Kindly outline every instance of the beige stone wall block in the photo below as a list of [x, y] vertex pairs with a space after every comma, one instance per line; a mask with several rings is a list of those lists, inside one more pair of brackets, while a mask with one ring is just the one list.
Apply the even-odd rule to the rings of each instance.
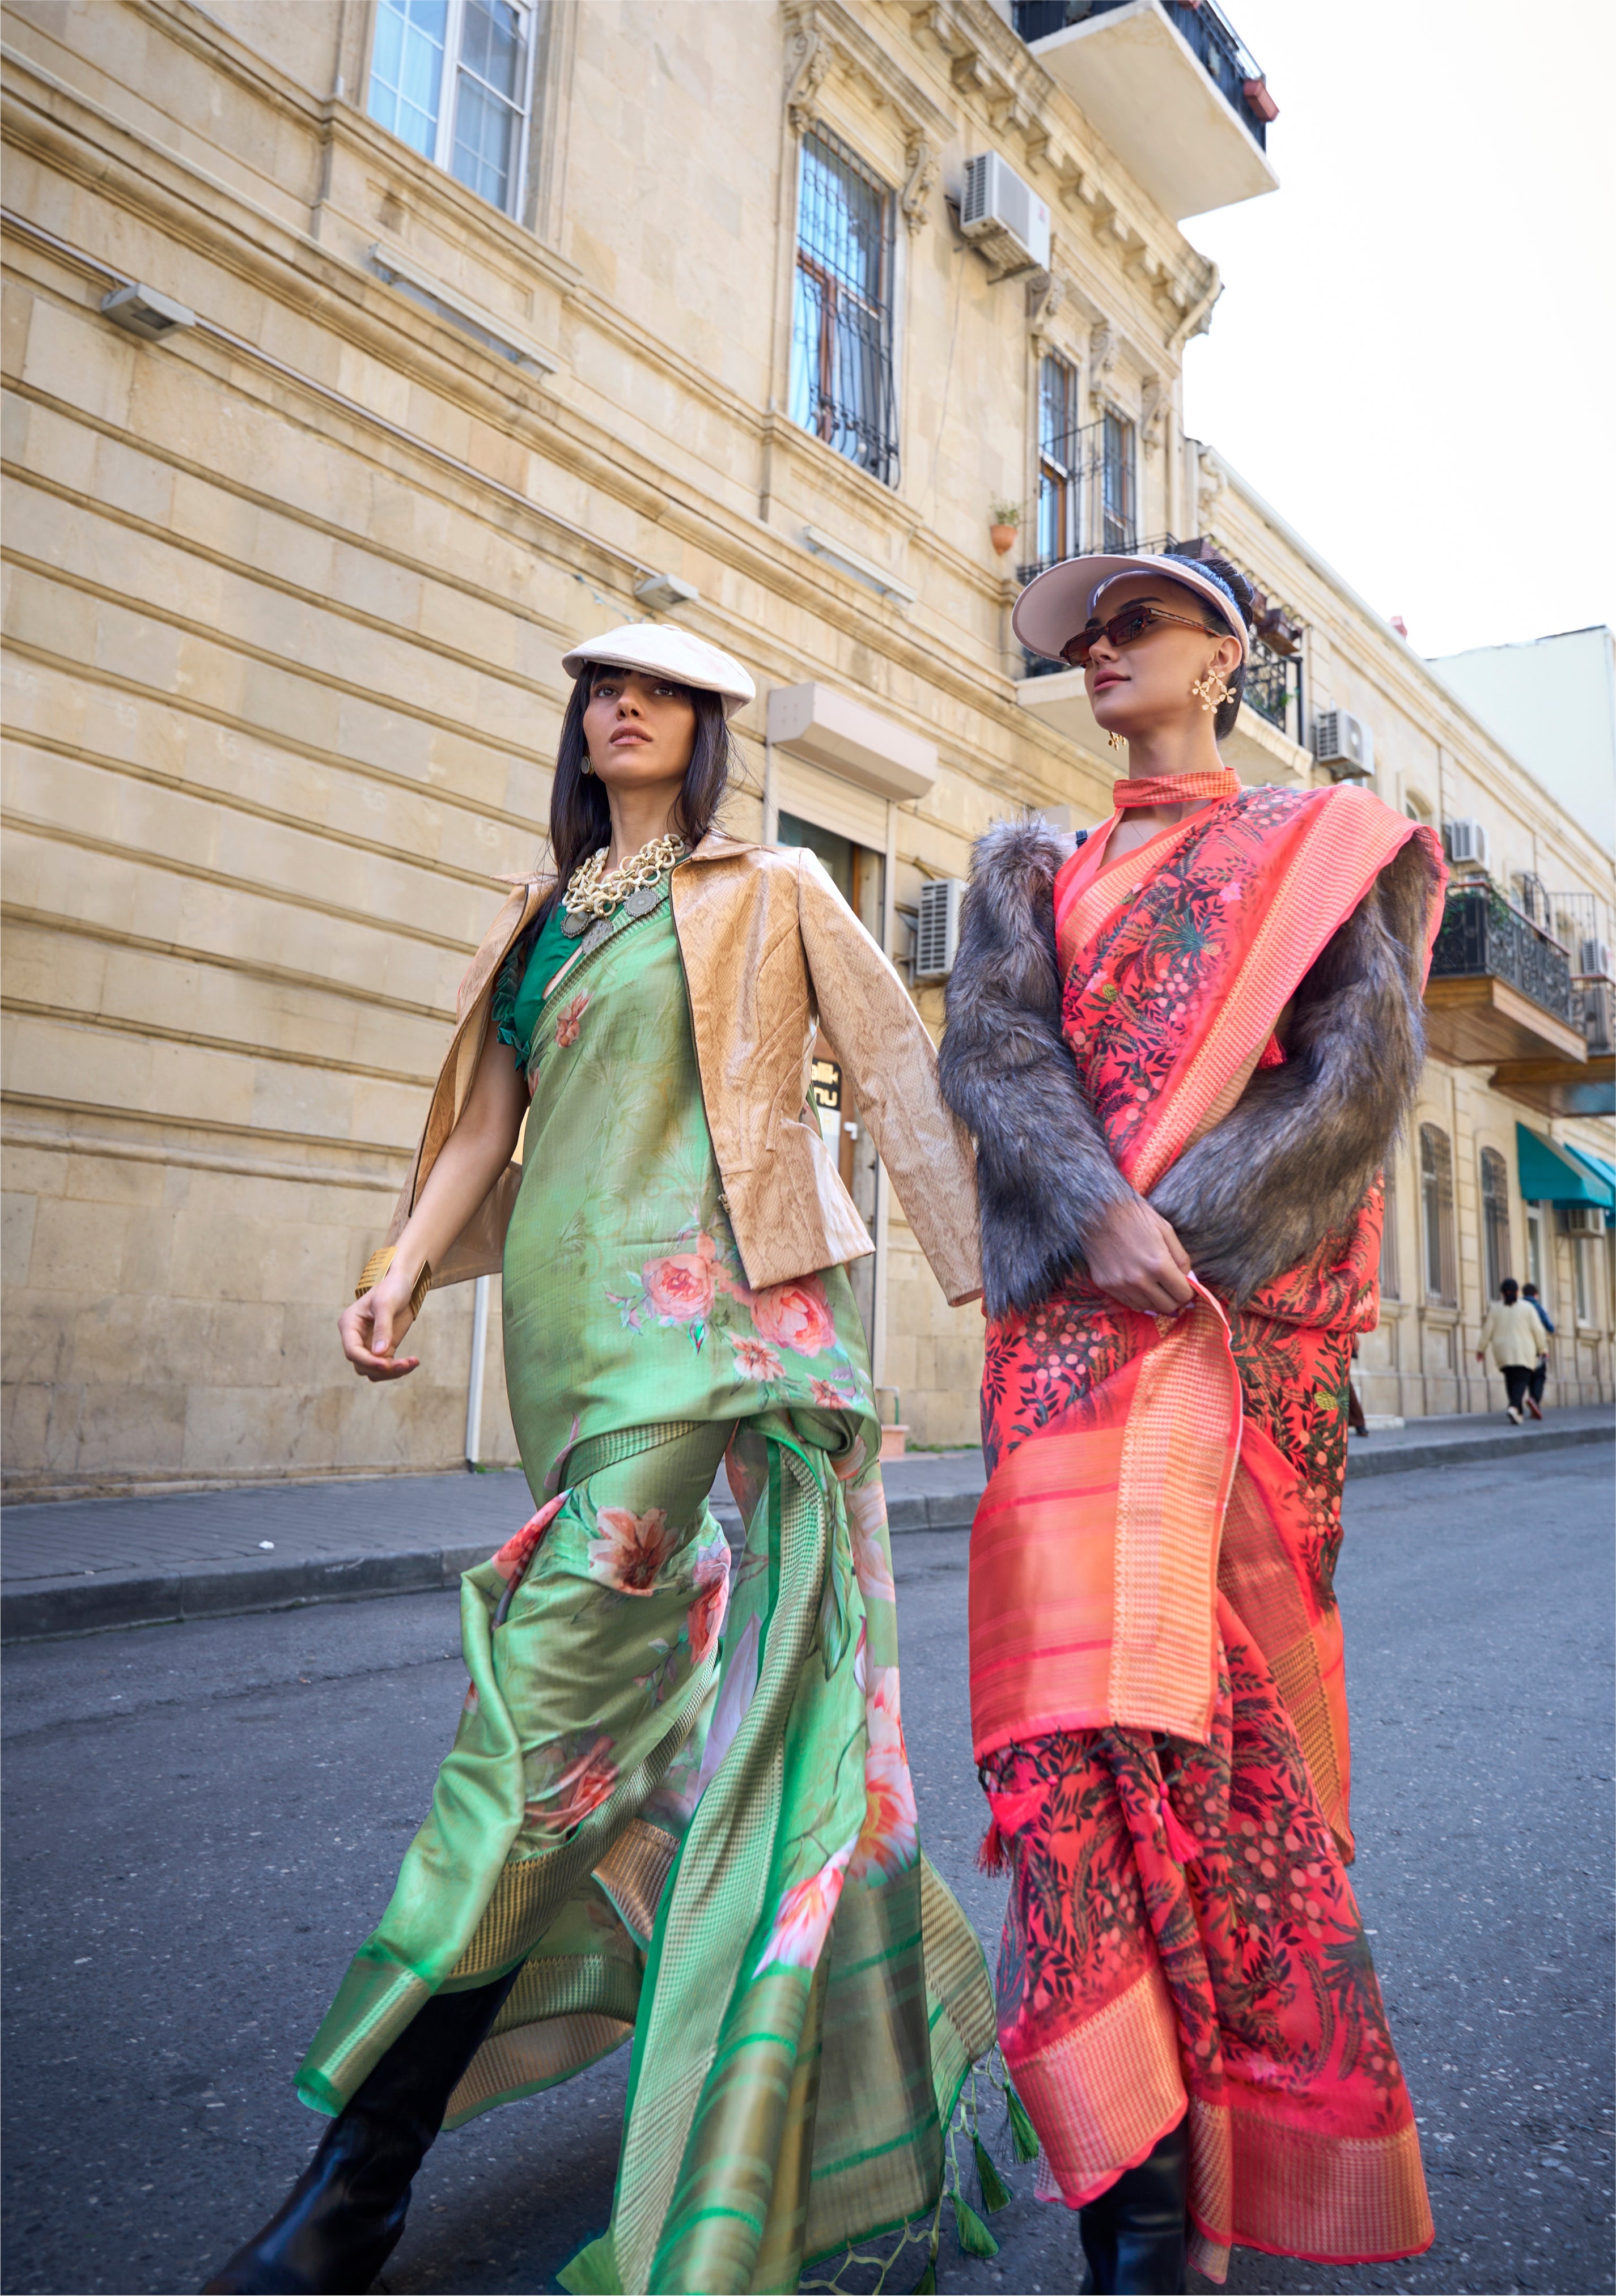
[[430, 1089], [399, 1085], [360, 1075], [354, 1080], [352, 1102], [352, 1136], [357, 1140], [413, 1152], [424, 1122]]
[[335, 389], [387, 421], [404, 428], [409, 423], [413, 386], [407, 375], [362, 351], [354, 344], [343, 342], [337, 347]]
[[383, 701], [353, 694], [338, 696], [334, 750], [342, 758], [375, 767], [404, 782], [434, 783], [442, 779], [431, 764], [435, 747], [442, 738], [441, 729], [425, 719], [390, 707]]
[[101, 318], [36, 296], [29, 316], [27, 342], [20, 370], [21, 381], [48, 399], [120, 428], [127, 425], [138, 349], [131, 339]]
[[14, 1006], [45, 1006], [89, 1013], [101, 1011], [108, 952], [103, 946], [84, 940], [69, 940], [52, 930], [21, 922], [8, 926], [5, 937], [4, 982], [6, 998]]
[[4, 633], [11, 643], [49, 657], [93, 660], [95, 655], [98, 612], [96, 602], [86, 594], [68, 590], [48, 576], [26, 568], [13, 567], [7, 570]]
[[134, 1212], [122, 1206], [47, 1199], [38, 1203], [29, 1271], [30, 1288], [37, 1293], [103, 1293], [119, 1289], [122, 1258]]
[[8, 1014], [4, 1027], [5, 1088], [13, 1099], [38, 1099], [78, 1105], [89, 1096], [98, 1104], [132, 1108], [147, 1106], [152, 1078], [152, 1048], [142, 1042], [52, 1019]]
[[217, 703], [259, 730], [328, 751], [339, 750], [343, 697], [330, 686], [274, 663], [242, 659], [234, 675], [239, 677], [239, 698], [233, 703]]
[[75, 495], [93, 494], [96, 489], [98, 450], [106, 442], [76, 416], [45, 405], [29, 402], [8, 392], [4, 400], [7, 459], [15, 468], [30, 472]]
[[355, 1084], [347, 1070], [302, 1065], [291, 1061], [260, 1059], [254, 1062], [250, 1121], [255, 1128], [315, 1140], [346, 1142], [355, 1139], [354, 1118]]
[[[26, 1283], [37, 1209], [36, 1196], [12, 1187], [0, 1193], [0, 1267], [7, 1285]], [[15, 1178], [10, 1170], [8, 1159], [8, 1177]]]
[[[209, 650], [154, 613], [135, 613], [106, 599], [82, 599], [89, 612], [89, 636], [81, 654], [78, 649], [78, 613], [72, 610], [53, 626], [57, 642], [52, 651], [64, 659], [79, 659], [150, 693], [185, 693], [226, 710], [234, 697], [234, 686], [221, 685], [197, 673], [197, 659], [207, 659]], [[54, 596], [63, 603], [68, 594], [58, 587]]]
[[250, 1061], [232, 1052], [217, 1051], [199, 1046], [160, 1041], [152, 1041], [150, 1050], [150, 1099], [145, 1104], [184, 1119], [245, 1127], [253, 1123], [255, 1070]]
[[176, 475], [167, 463], [127, 442], [102, 436], [95, 443], [94, 465], [91, 489], [97, 502], [143, 521], [160, 527], [170, 525]]
[[[31, 1113], [22, 1119], [27, 1134], [19, 1134], [15, 1121], [8, 1125], [4, 1163], [5, 1186], [23, 1197], [58, 1196], [68, 1193], [73, 1160], [63, 1148], [33, 1144], [31, 1135], [41, 1129]], [[8, 1268], [8, 1279], [17, 1272]]]
[[177, 1473], [185, 1456], [185, 1391], [182, 1387], [157, 1384], [119, 1384], [84, 1387], [72, 1467], [80, 1473], [134, 1476]]
[[370, 548], [353, 543], [333, 543], [332, 555], [331, 590], [333, 599], [358, 612], [369, 615], [401, 632], [421, 628], [422, 604], [424, 585], [420, 572]]
[[72, 1358], [72, 1325], [79, 1303], [75, 1295], [25, 1288], [21, 1283], [7, 1284], [4, 1317], [0, 1324], [0, 1374], [6, 1385], [27, 1384], [51, 1387], [69, 1380]]

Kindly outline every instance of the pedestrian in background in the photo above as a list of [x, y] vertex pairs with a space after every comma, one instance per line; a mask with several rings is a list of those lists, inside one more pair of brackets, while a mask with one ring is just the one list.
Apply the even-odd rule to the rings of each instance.
[[[1541, 1407], [1548, 1367], [1548, 1357], [1546, 1353], [1540, 1357], [1530, 1375], [1526, 1404], [1535, 1420], [1541, 1420], [1543, 1414]], [[1522, 1287], [1522, 1298], [1531, 1304], [1546, 1331], [1551, 1338], [1554, 1335], [1555, 1326], [1542, 1301], [1536, 1283], [1529, 1281]]]
[[1507, 1415], [1513, 1424], [1522, 1425], [1532, 1378], [1540, 1360], [1546, 1357], [1548, 1333], [1534, 1303], [1522, 1298], [1514, 1278], [1505, 1278], [1500, 1284], [1501, 1300], [1490, 1305], [1480, 1336], [1477, 1360], [1481, 1363], [1489, 1350], [1505, 1382]]

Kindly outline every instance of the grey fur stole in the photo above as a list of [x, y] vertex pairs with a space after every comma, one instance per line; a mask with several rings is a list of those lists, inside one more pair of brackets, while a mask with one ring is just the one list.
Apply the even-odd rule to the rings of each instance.
[[[1176, 1160], [1149, 1200], [1181, 1236], [1200, 1279], [1236, 1303], [1312, 1254], [1356, 1214], [1413, 1105], [1424, 1054], [1420, 972], [1434, 871], [1420, 840], [1408, 840], [1298, 985], [1285, 1033], [1286, 1063], [1254, 1072], [1233, 1111]], [[1052, 882], [1069, 849], [1037, 821], [997, 824], [977, 844], [956, 966], [949, 981], [940, 1067], [943, 1095], [976, 1137], [985, 1301], [989, 1316], [1031, 1306], [1083, 1263], [1087, 1236], [1108, 1206], [1133, 1193], [1112, 1160], [1061, 1030], [1061, 992], [1053, 924]]]

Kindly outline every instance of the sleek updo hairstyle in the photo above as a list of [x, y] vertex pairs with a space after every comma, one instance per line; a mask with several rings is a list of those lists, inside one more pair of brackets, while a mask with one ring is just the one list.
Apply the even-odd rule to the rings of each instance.
[[[1174, 546], [1164, 552], [1163, 556], [1183, 558], [1221, 580], [1233, 594], [1243, 621], [1249, 629], [1253, 599], [1252, 587], [1244, 575], [1222, 555], [1204, 554], [1191, 547]], [[1229, 693], [1214, 716], [1214, 734], [1220, 742], [1232, 730], [1237, 719], [1246, 678], [1247, 660], [1243, 652], [1242, 660], [1229, 677]], [[1217, 610], [1214, 602], [1197, 592], [1198, 601]], [[1249, 637], [1243, 636], [1243, 644], [1249, 646]]]
[[[551, 800], [549, 837], [557, 882], [552, 901], [564, 893], [576, 869], [594, 852], [611, 842], [609, 800], [597, 775], [584, 770], [588, 757], [583, 718], [597, 676], [620, 672], [619, 665], [587, 662], [578, 673], [562, 721]], [[692, 754], [672, 815], [672, 829], [693, 850], [712, 826], [736, 765], [721, 695], [709, 690], [681, 685], [679, 689], [694, 708], [695, 724]]]

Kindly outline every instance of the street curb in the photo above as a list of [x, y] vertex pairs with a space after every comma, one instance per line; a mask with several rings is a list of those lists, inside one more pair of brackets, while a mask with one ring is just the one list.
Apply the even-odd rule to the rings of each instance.
[[[396, 1595], [454, 1589], [462, 1573], [488, 1560], [488, 1546], [480, 1544], [349, 1557], [324, 1555], [275, 1564], [248, 1558], [192, 1570], [86, 1574], [40, 1581], [0, 1595], [0, 1644], [79, 1636], [125, 1628], [172, 1623]], [[1349, 1454], [1346, 1474], [1352, 1480], [1517, 1456], [1523, 1450], [1560, 1449], [1616, 1441], [1616, 1425], [1530, 1431], [1500, 1430], [1374, 1452], [1355, 1447]], [[980, 1491], [970, 1490], [941, 1495], [894, 1496], [889, 1500], [889, 1526], [893, 1534], [966, 1530], [971, 1526]], [[713, 1510], [733, 1540], [740, 1532], [738, 1511], [720, 1503]]]
[[1368, 1439], [1357, 1439], [1349, 1451], [1346, 1472], [1349, 1479], [1516, 1457], [1526, 1450], [1562, 1449], [1616, 1441], [1616, 1424], [1568, 1428], [1543, 1427], [1496, 1429], [1474, 1436], [1449, 1438], [1375, 1451], [1358, 1447]]

